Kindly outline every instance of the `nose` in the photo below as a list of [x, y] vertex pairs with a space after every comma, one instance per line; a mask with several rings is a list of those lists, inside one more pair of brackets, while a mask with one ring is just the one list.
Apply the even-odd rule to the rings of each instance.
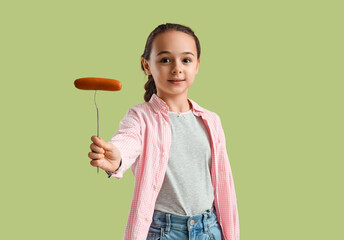
[[180, 64], [176, 61], [172, 69], [172, 74], [182, 73], [182, 68]]

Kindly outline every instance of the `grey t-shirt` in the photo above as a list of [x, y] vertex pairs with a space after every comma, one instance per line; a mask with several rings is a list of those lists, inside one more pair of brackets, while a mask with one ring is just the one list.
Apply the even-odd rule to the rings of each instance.
[[169, 159], [167, 168], [163, 184], [156, 201], [155, 206], [155, 210], [177, 215], [190, 216], [197, 215], [212, 207], [214, 199], [214, 190], [212, 185], [210, 172], [211, 164], [211, 156], [210, 137], [201, 117], [196, 117], [190, 109], [188, 112], [180, 113], [168, 112], [172, 133], [172, 140]]

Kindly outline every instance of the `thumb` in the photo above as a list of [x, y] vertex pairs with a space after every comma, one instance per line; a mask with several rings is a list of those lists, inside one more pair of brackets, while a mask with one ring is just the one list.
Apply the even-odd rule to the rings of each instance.
[[99, 138], [99, 143], [102, 148], [107, 151], [113, 151], [114, 147], [114, 145], [105, 141], [100, 137]]

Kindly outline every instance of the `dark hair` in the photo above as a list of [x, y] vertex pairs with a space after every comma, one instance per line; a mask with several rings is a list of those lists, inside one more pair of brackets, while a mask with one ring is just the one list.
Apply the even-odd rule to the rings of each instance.
[[[197, 37], [194, 33], [192, 29], [188, 27], [183, 25], [170, 23], [165, 23], [167, 24], [162, 24], [155, 28], [150, 34], [147, 39], [144, 52], [141, 56], [141, 58], [148, 60], [150, 59], [150, 54], [152, 49], [152, 45], [153, 41], [157, 35], [164, 32], [168, 30], [174, 30], [183, 32], [190, 35], [190, 36], [194, 37], [197, 50], [197, 57], [199, 60], [201, 52], [200, 43]], [[144, 99], [147, 103], [148, 102], [153, 94], [158, 92], [157, 91], [156, 86], [152, 75], [148, 75], [148, 81], [145, 83], [144, 88], [146, 91], [144, 95]], [[144, 68], [142, 62], [141, 60], [141, 62], [141, 68], [144, 72]]]

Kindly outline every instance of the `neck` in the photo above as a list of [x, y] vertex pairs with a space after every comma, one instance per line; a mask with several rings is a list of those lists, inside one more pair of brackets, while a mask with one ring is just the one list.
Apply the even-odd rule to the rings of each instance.
[[180, 113], [189, 111], [192, 107], [190, 103], [188, 102], [187, 98], [187, 94], [177, 95], [170, 96], [157, 94], [158, 97], [165, 101], [169, 108], [170, 113], [171, 112], [175, 112]]

